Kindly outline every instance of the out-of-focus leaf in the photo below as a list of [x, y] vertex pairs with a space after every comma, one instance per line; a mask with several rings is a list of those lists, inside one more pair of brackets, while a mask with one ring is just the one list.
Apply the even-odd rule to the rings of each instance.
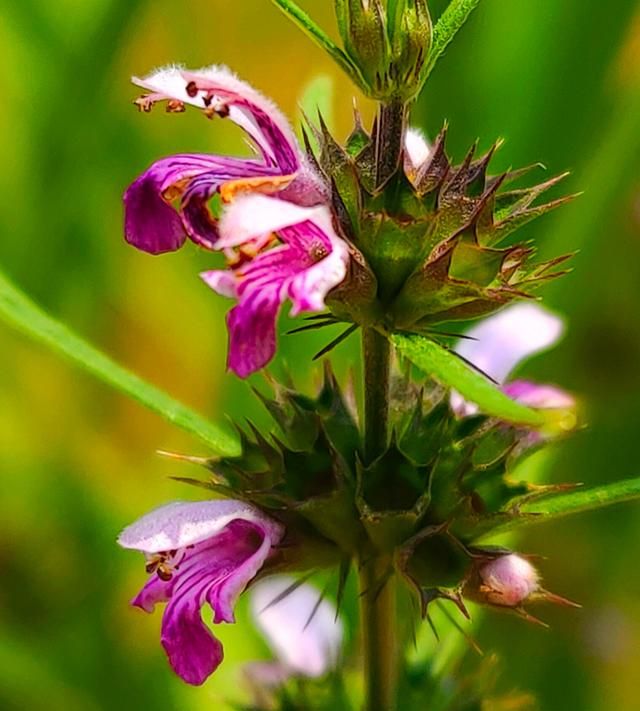
[[640, 477], [605, 485], [564, 493], [552, 495], [547, 498], [526, 503], [520, 507], [520, 513], [529, 515], [517, 516], [510, 520], [501, 522], [482, 536], [499, 534], [514, 529], [546, 522], [571, 515], [597, 509], [627, 501], [640, 500]]
[[537, 427], [545, 425], [545, 417], [541, 412], [535, 411], [507, 397], [500, 388], [453, 353], [430, 339], [419, 335], [394, 334], [390, 339], [400, 353], [424, 372], [444, 385], [455, 389], [467, 400], [476, 404], [487, 414], [510, 422]]
[[236, 438], [188, 407], [118, 364], [43, 311], [4, 276], [0, 272], [0, 318], [24, 333], [47, 346], [57, 353], [64, 356], [113, 387], [128, 395], [174, 424], [205, 442], [217, 454], [230, 457], [239, 454], [240, 449]]

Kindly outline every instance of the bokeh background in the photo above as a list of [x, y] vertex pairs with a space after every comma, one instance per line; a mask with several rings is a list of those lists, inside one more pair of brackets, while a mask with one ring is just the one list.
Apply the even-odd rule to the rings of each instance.
[[[127, 247], [122, 238], [121, 192], [155, 158], [174, 151], [244, 151], [240, 133], [225, 122], [208, 123], [197, 113], [139, 115], [130, 104], [136, 93], [128, 77], [177, 60], [193, 67], [224, 62], [269, 95], [295, 120], [305, 87], [320, 74], [333, 79], [335, 101], [325, 94], [337, 133], [344, 138], [350, 127], [353, 89], [325, 57], [266, 0], [0, 0], [0, 196], [0, 265], [43, 305], [122, 362], [190, 404], [221, 418], [224, 413], [266, 421], [245, 385], [224, 374], [226, 302], [208, 291], [196, 274], [211, 264], [211, 257], [191, 246], [172, 256], [150, 258]], [[228, 709], [227, 700], [240, 698], [241, 662], [266, 656], [266, 649], [251, 628], [244, 604], [239, 610], [240, 625], [219, 630], [229, 659], [210, 683], [199, 689], [187, 688], [171, 675], [158, 642], [159, 615], [148, 617], [126, 606], [145, 576], [138, 556], [118, 549], [114, 538], [124, 525], [160, 502], [199, 495], [168, 478], [189, 470], [155, 455], [156, 448], [201, 453], [198, 443], [0, 324], [0, 709], [87, 711]], [[439, 64], [412, 117], [432, 137], [447, 118], [452, 152], [458, 159], [478, 136], [484, 148], [500, 135], [507, 140], [496, 161], [498, 169], [542, 161], [551, 172], [573, 171], [564, 189], [585, 192], [579, 200], [530, 227], [544, 254], [579, 250], [573, 274], [545, 290], [548, 303], [568, 317], [568, 336], [559, 348], [525, 366], [529, 375], [563, 384], [581, 395], [590, 427], [556, 449], [544, 463], [550, 481], [606, 482], [638, 474], [640, 404], [640, 4], [635, 0], [486, 0]], [[533, 691], [545, 711], [631, 711], [640, 707], [637, 679], [640, 651], [639, 507], [630, 505], [535, 529], [521, 539], [520, 548], [549, 556], [543, 565], [547, 586], [584, 603], [582, 612], [546, 610], [550, 633], [506, 616], [487, 615], [477, 638], [504, 657], [504, 685]], [[309, 358], [323, 342], [313, 335], [282, 338], [281, 359], [293, 362], [297, 382], [307, 387], [318, 375]], [[330, 0], [301, 1], [324, 27], [334, 27]], [[342, 373], [355, 363], [357, 343], [347, 343], [335, 352]], [[445, 0], [432, 0], [434, 16], [442, 10]], [[360, 98], [364, 115], [370, 117], [372, 107]]]

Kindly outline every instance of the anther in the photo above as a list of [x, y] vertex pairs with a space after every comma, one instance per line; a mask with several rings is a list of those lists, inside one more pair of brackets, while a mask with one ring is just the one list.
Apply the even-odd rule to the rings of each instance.
[[190, 81], [186, 86], [185, 90], [186, 90], [187, 95], [192, 98], [194, 98], [198, 93], [198, 89], [197, 85], [194, 81]]

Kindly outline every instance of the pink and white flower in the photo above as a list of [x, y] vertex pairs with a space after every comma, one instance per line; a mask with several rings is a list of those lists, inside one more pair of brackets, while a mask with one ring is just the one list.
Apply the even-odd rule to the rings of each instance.
[[143, 79], [133, 77], [133, 83], [151, 92], [137, 100], [138, 107], [147, 112], [158, 102], [167, 102], [168, 111], [182, 111], [187, 104], [199, 108], [210, 118], [217, 116], [229, 119], [246, 131], [257, 156], [249, 158], [192, 153], [179, 154], [158, 160], [130, 185], [124, 195], [125, 213], [125, 237], [133, 246], [153, 254], [176, 250], [183, 245], [187, 237], [203, 247], [215, 250], [218, 237], [217, 224], [206, 203], [216, 193], [221, 193], [224, 199], [231, 199], [235, 193], [254, 190], [280, 194], [282, 198], [306, 205], [322, 204], [326, 199], [326, 188], [323, 181], [310, 166], [296, 139], [288, 122], [275, 105], [225, 67], [214, 66], [195, 71], [174, 67], [159, 69]]
[[[347, 245], [334, 231], [330, 210], [324, 206], [305, 208], [282, 200], [261, 195], [241, 196], [228, 207], [221, 221], [219, 247], [232, 252], [236, 249], [239, 258], [226, 270], [209, 271], [201, 274], [206, 283], [219, 293], [239, 301], [227, 316], [230, 339], [228, 362], [231, 369], [242, 378], [268, 364], [276, 348], [276, 320], [281, 304], [288, 298], [292, 304], [291, 315], [323, 310], [326, 294], [344, 279], [349, 255]], [[269, 242], [272, 248], [264, 249]]]
[[[219, 293], [239, 300], [227, 319], [230, 333], [229, 367], [243, 378], [266, 365], [276, 352], [276, 320], [281, 304], [290, 298], [293, 313], [323, 310], [325, 295], [345, 278], [349, 253], [346, 243], [336, 234], [328, 201], [328, 189], [324, 181], [309, 164], [284, 116], [271, 102], [223, 67], [213, 67], [193, 72], [171, 67], [133, 81], [151, 92], [137, 101], [142, 110], [149, 110], [156, 102], [165, 101], [171, 111], [181, 110], [188, 104], [198, 107], [208, 116], [228, 117], [246, 131], [258, 155], [252, 159], [202, 154], [182, 154], [158, 160], [127, 189], [125, 196], [125, 239], [139, 249], [156, 254], [181, 248], [187, 237], [204, 248], [224, 251], [230, 264], [229, 270], [204, 272], [204, 281]], [[212, 215], [207, 202], [218, 192], [225, 206], [220, 222]]]
[[[500, 384], [507, 395], [527, 406], [539, 409], [571, 409], [575, 407], [575, 399], [568, 393], [552, 385], [543, 385], [524, 380], [509, 381], [510, 374], [524, 360], [555, 345], [560, 339], [564, 330], [564, 324], [560, 318], [535, 303], [517, 303], [482, 321], [467, 332], [468, 339], [462, 340], [454, 347], [457, 353]], [[468, 416], [478, 412], [477, 406], [465, 400], [454, 391], [451, 396], [452, 407], [458, 416]]]
[[283, 527], [254, 507], [242, 502], [213, 500], [200, 502], [174, 502], [152, 511], [125, 529], [117, 540], [122, 547], [144, 552], [147, 561], [146, 569], [152, 576], [131, 603], [150, 613], [158, 602], [166, 602], [162, 623], [161, 642], [176, 673], [189, 684], [200, 685], [216, 670], [223, 658], [222, 646], [202, 620], [201, 608], [207, 603], [213, 611], [213, 623], [235, 623], [234, 608], [237, 598], [266, 562], [283, 535]]
[[265, 682], [268, 686], [295, 676], [301, 677], [316, 678], [323, 676], [336, 667], [339, 661], [344, 633], [343, 626], [332, 603], [322, 597], [321, 592], [308, 583], [301, 584], [278, 601], [278, 597], [296, 582], [292, 577], [278, 575], [258, 581], [250, 590], [250, 605], [255, 624], [264, 636], [276, 659], [272, 662], [257, 662], [250, 665], [249, 674], [258, 682]]

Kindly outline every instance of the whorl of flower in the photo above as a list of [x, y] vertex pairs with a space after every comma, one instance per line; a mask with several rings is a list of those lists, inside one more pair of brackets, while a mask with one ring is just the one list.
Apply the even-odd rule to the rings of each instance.
[[259, 571], [283, 535], [283, 527], [254, 507], [239, 501], [210, 500], [201, 502], [174, 502], [152, 511], [125, 529], [118, 539], [120, 546], [144, 552], [147, 561], [146, 569], [152, 576], [131, 603], [150, 613], [157, 602], [167, 602], [162, 621], [161, 642], [176, 673], [189, 684], [201, 685], [223, 660], [223, 647], [201, 620], [201, 608], [206, 602], [213, 609], [214, 623], [235, 622], [233, 610], [238, 596]]
[[291, 316], [306, 311], [323, 311], [326, 294], [344, 279], [349, 256], [347, 244], [334, 232], [331, 214], [326, 206], [306, 208], [282, 200], [261, 195], [240, 196], [227, 208], [221, 222], [218, 245], [228, 253], [230, 269], [209, 271], [201, 274], [206, 283], [219, 293], [238, 300], [238, 305], [229, 312], [228, 323], [230, 338], [228, 362], [231, 369], [242, 378], [268, 364], [276, 348], [276, 318], [281, 305], [288, 298], [292, 303]]
[[[260, 581], [251, 587], [250, 596], [251, 611], [256, 625], [265, 638], [278, 661], [268, 664], [268, 678], [279, 679], [297, 676], [314, 678], [321, 677], [336, 666], [340, 655], [343, 638], [343, 625], [337, 617], [334, 605], [322, 597], [321, 592], [308, 583], [301, 584], [280, 599], [281, 595], [295, 583], [295, 579], [285, 576], [274, 576]], [[259, 673], [266, 667], [253, 665], [250, 671]]]
[[227, 201], [236, 193], [251, 191], [277, 193], [284, 198], [307, 206], [325, 202], [326, 190], [321, 179], [309, 165], [288, 122], [275, 105], [225, 67], [213, 66], [195, 71], [174, 67], [160, 69], [142, 79], [134, 77], [132, 82], [152, 93], [140, 97], [136, 102], [142, 111], [150, 111], [155, 103], [166, 101], [169, 112], [181, 112], [187, 104], [201, 109], [207, 117], [227, 117], [247, 132], [258, 155], [252, 158], [246, 158], [200, 154], [180, 154], [160, 159], [131, 184], [124, 195], [126, 240], [139, 249], [154, 254], [175, 250], [181, 247], [187, 237], [204, 248], [215, 249], [218, 238], [217, 224], [206, 203], [217, 192]]
[[[534, 303], [519, 303], [508, 307], [471, 328], [467, 333], [468, 339], [462, 340], [454, 347], [457, 353], [500, 384], [507, 395], [527, 406], [543, 409], [569, 409], [575, 407], [575, 400], [571, 395], [551, 385], [541, 385], [521, 380], [506, 382], [511, 372], [524, 360], [555, 345], [563, 334], [564, 326], [560, 318]], [[452, 408], [460, 417], [477, 413], [477, 406], [463, 400], [459, 394], [454, 392], [451, 397]]]

